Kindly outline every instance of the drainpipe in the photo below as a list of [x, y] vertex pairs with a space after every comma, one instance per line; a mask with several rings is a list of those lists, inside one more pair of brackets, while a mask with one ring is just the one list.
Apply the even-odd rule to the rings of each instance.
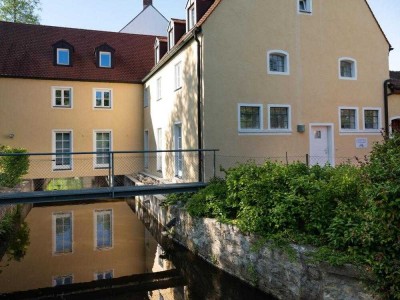
[[385, 122], [385, 126], [384, 131], [385, 129], [385, 137], [388, 137], [389, 135], [389, 114], [388, 97], [393, 94], [388, 92], [390, 81], [392, 80], [388, 79], [384, 81], [384, 108]]
[[[197, 43], [197, 86], [198, 87], [197, 92], [198, 99], [197, 100], [197, 108], [198, 116], [197, 120], [198, 124], [198, 149], [200, 150], [203, 148], [202, 133], [202, 100], [201, 102], [202, 96], [202, 84], [201, 61], [202, 63], [201, 54], [201, 44], [198, 36], [202, 31], [201, 27], [197, 27], [194, 32], [194, 36]], [[203, 160], [202, 158], [203, 154], [201, 150], [198, 153], [198, 173], [199, 179], [198, 177], [199, 182], [203, 182], [204, 178], [203, 177]]]

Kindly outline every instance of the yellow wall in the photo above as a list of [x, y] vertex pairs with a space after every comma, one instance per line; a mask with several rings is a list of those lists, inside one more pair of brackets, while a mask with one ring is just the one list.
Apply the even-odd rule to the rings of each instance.
[[[30, 229], [30, 245], [26, 255], [21, 262], [12, 261], [8, 267], [4, 267], [6, 263], [6, 257], [1, 261], [0, 291], [5, 293], [16, 291], [28, 290], [52, 286], [52, 277], [57, 276], [73, 275], [73, 283], [94, 281], [94, 273], [113, 270], [114, 278], [136, 274], [145, 273], [145, 230], [142, 224], [124, 201], [118, 202], [113, 201], [89, 204], [85, 205], [74, 205], [39, 207], [33, 208], [26, 219]], [[69, 212], [73, 214], [73, 253], [58, 255], [53, 254], [53, 224], [52, 217], [54, 213]], [[113, 209], [113, 248], [106, 250], [95, 250], [94, 210]]]
[[[367, 133], [362, 130], [351, 133], [339, 133], [339, 106], [358, 107], [359, 129], [363, 126], [362, 107], [380, 107], [382, 116], [381, 121], [383, 127], [383, 81], [388, 78], [388, 50], [389, 46], [363, 0], [343, 1], [338, 6], [336, 1], [313, 0], [313, 15], [298, 14], [295, 0], [268, 1], [253, 1], [231, 0], [220, 4], [203, 26], [204, 40], [204, 131], [205, 148], [219, 148], [221, 156], [236, 156], [242, 161], [249, 157], [275, 157], [284, 158], [286, 151], [292, 159], [303, 158], [309, 151], [309, 123], [329, 123], [334, 125], [334, 153], [337, 163], [354, 156], [363, 156], [369, 152], [374, 141], [382, 139], [380, 133]], [[290, 104], [292, 111], [292, 132], [285, 135], [268, 132], [255, 135], [238, 133], [238, 103], [263, 104], [264, 128], [267, 123], [267, 104]], [[267, 54], [268, 50], [283, 50], [289, 53], [290, 65], [290, 75], [268, 75], [267, 70]], [[351, 57], [356, 59], [358, 67], [358, 80], [339, 80], [338, 61], [339, 57]], [[354, 140], [360, 136], [368, 139], [369, 147], [365, 149], [356, 149]], [[295, 127], [299, 124], [304, 124], [306, 129], [305, 133], [298, 133]]]
[[[95, 152], [93, 130], [112, 130], [112, 149], [118, 151], [143, 150], [143, 90], [142, 85], [109, 83], [38, 80], [0, 78], [0, 144], [26, 148], [30, 152], [53, 152], [52, 143], [52, 130], [72, 130], [74, 152]], [[39, 178], [104, 175], [109, 173], [93, 169], [93, 156], [74, 157], [74, 172], [53, 172], [49, 157], [43, 157], [35, 158], [36, 162], [31, 162], [31, 177]], [[52, 89], [54, 87], [73, 87], [73, 109], [52, 108]], [[106, 88], [112, 89], [112, 109], [93, 109], [93, 88]], [[142, 168], [142, 159], [121, 159], [115, 173], [127, 174], [127, 169]], [[16, 135], [13, 139], [8, 138], [9, 133]], [[130, 167], [124, 169], [123, 165]]]

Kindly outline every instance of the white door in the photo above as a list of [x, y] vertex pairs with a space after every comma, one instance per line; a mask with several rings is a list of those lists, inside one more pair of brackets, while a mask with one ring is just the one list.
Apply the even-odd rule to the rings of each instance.
[[331, 163], [331, 158], [330, 160], [331, 154], [330, 145], [328, 135], [329, 129], [328, 131], [328, 126], [312, 126], [310, 134], [310, 165], [317, 165], [323, 166], [328, 163]]
[[[175, 124], [174, 131], [174, 150], [182, 150], [182, 129], [181, 124]], [[183, 168], [183, 157], [182, 152], [175, 152], [175, 176], [182, 178]]]

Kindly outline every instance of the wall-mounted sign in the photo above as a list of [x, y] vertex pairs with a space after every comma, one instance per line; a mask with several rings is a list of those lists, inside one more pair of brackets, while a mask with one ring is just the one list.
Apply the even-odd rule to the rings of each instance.
[[359, 149], [363, 149], [368, 147], [368, 138], [356, 138], [355, 142], [356, 144], [356, 148]]

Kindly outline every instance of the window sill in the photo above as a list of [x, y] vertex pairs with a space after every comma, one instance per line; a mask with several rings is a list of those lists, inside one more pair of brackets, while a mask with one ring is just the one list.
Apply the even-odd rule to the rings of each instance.
[[301, 14], [312, 15], [312, 11], [304, 10], [299, 10], [298, 13]]
[[175, 88], [174, 92], [178, 91], [182, 89], [182, 86]]
[[55, 172], [66, 171], [72, 171], [72, 167], [67, 167], [69, 168], [53, 168], [52, 172], [53, 171]]
[[292, 130], [281, 130], [269, 129], [267, 130], [239, 130], [239, 135], [290, 135], [293, 133]]
[[72, 109], [72, 107], [70, 106], [65, 106], [57, 105], [53, 105], [52, 108], [57, 109]]
[[268, 74], [271, 75], [279, 75], [288, 76], [291, 74], [288, 72], [282, 72], [272, 71], [268, 71]]
[[345, 130], [341, 129], [343, 130], [339, 130], [339, 134], [342, 135], [381, 135], [381, 131], [379, 130]]
[[105, 110], [110, 110], [113, 108], [111, 107], [107, 107], [95, 106], [94, 109]]
[[357, 77], [343, 77], [339, 76], [340, 81], [341, 80], [345, 80], [356, 81], [357, 79]]
[[94, 169], [97, 170], [109, 169], [109, 166], [94, 166]]

